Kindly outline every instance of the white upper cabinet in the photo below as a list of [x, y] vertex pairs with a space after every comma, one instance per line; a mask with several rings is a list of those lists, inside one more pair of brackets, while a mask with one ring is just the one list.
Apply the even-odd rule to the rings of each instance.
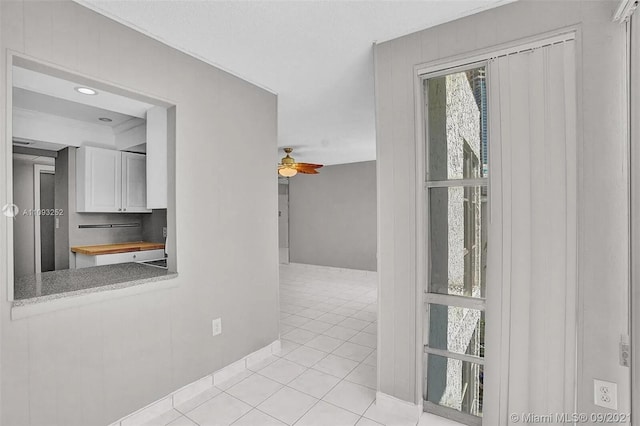
[[146, 155], [126, 152], [122, 152], [122, 212], [151, 212], [147, 208], [147, 191], [146, 168]]
[[147, 143], [146, 147], [147, 171], [147, 208], [152, 209], [160, 209], [167, 208], [168, 164], [168, 126], [167, 109], [162, 107], [157, 106], [147, 110], [146, 123], [147, 126], [146, 131]]
[[121, 168], [121, 152], [117, 151], [91, 147], [81, 147], [77, 150], [76, 159], [76, 176], [77, 212], [117, 212], [121, 210], [122, 199]]
[[104, 213], [113, 212], [150, 212], [146, 207], [146, 160], [144, 155], [85, 146], [78, 149], [76, 155], [76, 206], [78, 212], [100, 212]]

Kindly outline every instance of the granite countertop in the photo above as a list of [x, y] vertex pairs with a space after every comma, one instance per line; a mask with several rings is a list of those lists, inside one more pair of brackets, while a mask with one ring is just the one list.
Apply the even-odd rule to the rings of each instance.
[[19, 306], [88, 293], [123, 288], [146, 283], [165, 280], [176, 277], [177, 273], [160, 268], [137, 263], [121, 263], [115, 264], [76, 269], [53, 271], [19, 277], [15, 281], [13, 306]]

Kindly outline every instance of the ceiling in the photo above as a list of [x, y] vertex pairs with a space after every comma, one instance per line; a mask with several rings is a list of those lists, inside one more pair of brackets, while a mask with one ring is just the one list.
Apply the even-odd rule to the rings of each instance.
[[[14, 86], [13, 91], [13, 107], [64, 117], [97, 125], [102, 125], [110, 127], [114, 127], [119, 126], [132, 120], [138, 125], [144, 122], [143, 119], [120, 113], [88, 105], [19, 88]], [[100, 118], [105, 118], [111, 120], [110, 122], [101, 121]]]
[[348, 163], [375, 159], [375, 128], [373, 62], [372, 43], [391, 39], [504, 4], [514, 0], [332, 1], [301, 0], [295, 1], [228, 1], [76, 0], [105, 15], [278, 94], [278, 147], [293, 146], [295, 160], [327, 164]]
[[[85, 84], [76, 83], [72, 78], [65, 79], [41, 72], [13, 65], [12, 78], [13, 87], [27, 91], [37, 93], [60, 100], [60, 110], [64, 112], [73, 108], [72, 103], [77, 104], [75, 110], [84, 105], [118, 113], [133, 117], [146, 118], [146, 111], [154, 105], [101, 89], [93, 96], [80, 94], [74, 89]], [[53, 101], [42, 97], [33, 101], [41, 101], [47, 105]]]

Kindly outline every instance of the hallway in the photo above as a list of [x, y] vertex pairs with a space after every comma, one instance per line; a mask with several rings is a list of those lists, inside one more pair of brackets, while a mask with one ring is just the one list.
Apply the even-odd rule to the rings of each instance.
[[155, 426], [232, 425], [356, 425], [362, 426], [382, 424], [374, 404], [376, 384], [376, 326], [377, 294], [376, 273], [292, 264], [280, 266], [280, 307], [282, 351], [250, 369], [178, 406], [147, 424]]

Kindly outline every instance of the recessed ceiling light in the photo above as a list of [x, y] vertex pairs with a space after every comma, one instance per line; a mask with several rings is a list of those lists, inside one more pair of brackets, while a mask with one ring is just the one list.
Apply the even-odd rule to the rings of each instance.
[[96, 95], [99, 93], [95, 90], [87, 87], [75, 87], [75, 90], [80, 93], [82, 94], [89, 95]]
[[109, 118], [105, 117], [100, 117], [99, 120], [105, 122], [112, 122], [113, 120]]

